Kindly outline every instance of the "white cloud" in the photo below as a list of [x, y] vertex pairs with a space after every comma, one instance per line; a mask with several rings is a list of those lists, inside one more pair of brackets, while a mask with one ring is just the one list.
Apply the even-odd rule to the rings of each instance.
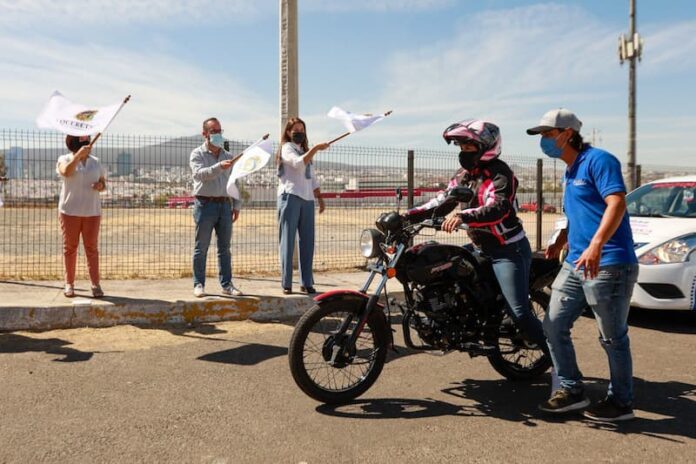
[[81, 22], [100, 23], [114, 23], [153, 22], [160, 23], [165, 21], [178, 20], [215, 21], [243, 19], [257, 16], [261, 9], [260, 2], [252, 0], [227, 0], [223, 2], [211, 0], [42, 0], [0, 0], [0, 11], [4, 12], [0, 18], [0, 24], [35, 23], [38, 16], [42, 22], [67, 21], [75, 27]]
[[[449, 38], [419, 49], [402, 51], [391, 56], [380, 71], [384, 85], [378, 107], [394, 108], [394, 117], [387, 132], [386, 124], [365, 137], [365, 141], [377, 143], [397, 136], [400, 146], [445, 148], [440, 136], [442, 129], [451, 122], [471, 116], [490, 119], [502, 127], [506, 153], [539, 156], [538, 141], [523, 131], [533, 125], [546, 110], [560, 106], [571, 108], [585, 121], [585, 135], [595, 128], [602, 130], [604, 146], [621, 158], [626, 153], [626, 72], [619, 67], [616, 48], [619, 32], [582, 8], [557, 4], [544, 4], [505, 10], [487, 11], [455, 24]], [[694, 22], [661, 27], [646, 39], [646, 56], [643, 64], [655, 80], [678, 69], [693, 69], [696, 61], [693, 36]], [[684, 158], [686, 150], [683, 137], [655, 137], [656, 127], [640, 123], [658, 109], [640, 107], [638, 141], [640, 157], [658, 162], [694, 164]], [[696, 131], [696, 117], [675, 116], [663, 122], [668, 127], [672, 118]], [[694, 100], [694, 90], [685, 84], [684, 93]], [[682, 45], [677, 51], [673, 44]]]
[[444, 9], [456, 5], [456, 0], [300, 0], [300, 7], [312, 11], [348, 12], [349, 11], [372, 11], [376, 12], [399, 11], [412, 11], [435, 10]]
[[649, 72], [658, 74], [666, 68], [672, 73], [684, 70], [693, 70], [696, 66], [696, 21], [689, 21], [681, 23], [648, 27], [645, 37], [642, 66]]
[[43, 39], [33, 40], [29, 43], [13, 38], [0, 36], [0, 59], [4, 64], [0, 79], [0, 99], [3, 103], [3, 114], [11, 116], [13, 121], [26, 121], [25, 127], [33, 127], [35, 118], [53, 90], [59, 90], [71, 100], [88, 105], [100, 106], [118, 101], [128, 94], [132, 94], [132, 99], [109, 130], [114, 133], [176, 135], [191, 135], [199, 132], [200, 121], [213, 114], [221, 119], [230, 138], [252, 139], [277, 128], [275, 104], [244, 88], [232, 78], [209, 74], [194, 65], [152, 52], [128, 50], [93, 45], [87, 47]]

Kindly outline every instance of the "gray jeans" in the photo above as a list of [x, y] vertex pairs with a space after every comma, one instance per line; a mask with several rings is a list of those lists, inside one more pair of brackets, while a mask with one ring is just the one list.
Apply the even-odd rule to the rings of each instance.
[[625, 264], [605, 266], [601, 267], [598, 275], [593, 279], [584, 279], [582, 270], [576, 271], [569, 263], [564, 263], [562, 268], [552, 286], [552, 294], [549, 309], [543, 324], [554, 365], [562, 387], [576, 391], [582, 389], [582, 375], [578, 367], [570, 332], [574, 323], [588, 305], [594, 312], [599, 331], [599, 340], [608, 357], [610, 373], [610, 382], [607, 394], [622, 405], [631, 405], [633, 398], [632, 363], [627, 321], [632, 293], [638, 274], [638, 264]]

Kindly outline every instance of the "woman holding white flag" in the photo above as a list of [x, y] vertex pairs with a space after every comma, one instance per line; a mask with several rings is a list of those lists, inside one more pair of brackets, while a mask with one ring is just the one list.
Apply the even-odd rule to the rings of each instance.
[[299, 264], [301, 291], [310, 294], [315, 293], [312, 268], [313, 263], [315, 228], [315, 198], [318, 202], [320, 215], [326, 207], [321, 196], [319, 182], [314, 171], [312, 160], [317, 153], [330, 147], [329, 143], [320, 143], [309, 149], [305, 122], [296, 117], [289, 119], [283, 132], [280, 149], [276, 158], [279, 179], [278, 198], [279, 243], [282, 286], [284, 294], [292, 294], [292, 261], [296, 234], [299, 238]]
[[101, 214], [101, 205], [99, 193], [106, 189], [106, 172], [96, 157], [90, 155], [91, 149], [89, 136], [77, 136], [67, 135], [65, 141], [70, 153], [58, 158], [56, 170], [63, 180], [58, 207], [63, 239], [63, 248], [65, 272], [65, 281], [64, 296], [69, 297], [75, 296], [74, 283], [76, 271], [77, 252], [81, 234], [87, 260], [87, 265], [90, 278], [92, 294], [96, 299], [104, 295], [100, 285], [98, 242]]

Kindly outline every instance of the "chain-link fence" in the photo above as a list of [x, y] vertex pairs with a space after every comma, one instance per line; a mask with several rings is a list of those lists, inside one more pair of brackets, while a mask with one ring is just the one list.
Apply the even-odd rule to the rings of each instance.
[[[93, 152], [108, 171], [107, 189], [102, 195], [103, 212], [99, 242], [102, 278], [179, 277], [191, 275], [194, 228], [191, 205], [192, 178], [188, 162], [191, 151], [202, 143], [200, 137], [169, 138], [154, 136], [125, 136], [106, 134], [97, 143]], [[62, 277], [62, 243], [57, 210], [61, 181], [56, 172], [56, 159], [66, 152], [63, 135], [53, 132], [0, 130], [0, 167], [2, 203], [0, 210], [0, 279], [31, 279], [58, 278]], [[361, 147], [338, 144], [314, 158], [327, 207], [325, 214], [317, 215], [315, 265], [317, 270], [354, 268], [366, 264], [358, 251], [358, 238], [362, 229], [371, 226], [379, 213], [396, 208], [395, 189], [401, 187], [406, 198], [408, 190], [408, 149]], [[274, 167], [270, 165], [243, 179], [241, 191], [244, 202], [240, 218], [233, 226], [232, 247], [234, 274], [278, 273], [278, 234], [276, 204], [277, 179]], [[540, 172], [537, 159], [506, 155], [505, 159], [519, 177], [518, 203], [524, 212], [520, 213], [533, 246], [547, 239], [560, 210], [561, 199], [560, 182], [564, 168], [546, 159]], [[412, 188], [414, 204], [421, 203], [431, 198], [446, 183], [457, 167], [457, 158], [453, 152], [414, 150]], [[452, 243], [465, 243], [465, 234], [439, 234], [434, 238]], [[216, 252], [214, 239], [208, 254], [208, 273], [216, 275]], [[544, 203], [543, 214], [535, 214], [538, 185], [542, 190]], [[239, 153], [249, 143], [240, 141], [229, 141], [229, 152]], [[78, 259], [79, 278], [87, 276], [83, 258]]]

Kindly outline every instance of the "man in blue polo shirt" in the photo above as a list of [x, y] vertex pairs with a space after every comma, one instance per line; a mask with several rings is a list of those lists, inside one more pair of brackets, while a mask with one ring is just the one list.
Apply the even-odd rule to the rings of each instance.
[[553, 284], [551, 300], [544, 322], [544, 329], [560, 385], [552, 394], [550, 399], [539, 406], [541, 410], [552, 413], [562, 413], [585, 408], [591, 403], [585, 394], [569, 330], [588, 304], [592, 308], [599, 328], [599, 342], [608, 355], [610, 378], [607, 397], [586, 409], [585, 416], [597, 420], [614, 421], [627, 420], [634, 417], [632, 405], [633, 398], [632, 364], [627, 321], [631, 296], [639, 272], [625, 200], [626, 191], [619, 161], [609, 153], [585, 143], [579, 133], [582, 124], [573, 112], [562, 108], [547, 112], [537, 126], [526, 131], [529, 135], [541, 134], [541, 150], [549, 157], [560, 159], [568, 165], [564, 178], [564, 208], [568, 221], [568, 227], [546, 251], [547, 258], [557, 258], [562, 248], [568, 243], [568, 255], [559, 274]]

